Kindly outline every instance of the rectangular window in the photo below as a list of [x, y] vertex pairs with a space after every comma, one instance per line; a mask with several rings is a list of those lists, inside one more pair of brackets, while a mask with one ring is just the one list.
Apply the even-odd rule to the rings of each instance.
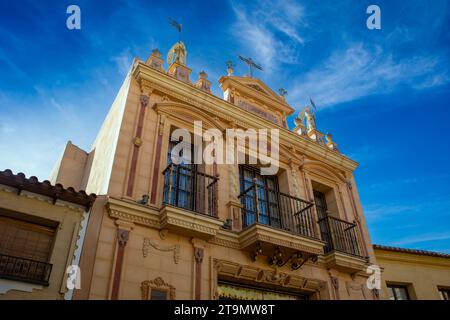
[[[240, 165], [240, 174], [241, 202], [244, 206], [244, 212], [243, 223], [244, 227], [249, 226], [256, 222], [273, 226], [279, 228], [281, 227], [279, 196], [279, 189], [277, 176], [263, 176], [259, 174], [259, 169], [248, 166], [244, 166]], [[251, 187], [254, 186], [254, 182], [256, 182], [257, 192]]]
[[43, 262], [48, 262], [50, 256], [55, 234], [55, 228], [45, 226], [16, 219], [2, 216], [0, 216], [0, 254]]
[[408, 292], [407, 286], [403, 285], [395, 285], [387, 284], [388, 291], [390, 300], [410, 300], [410, 298]]
[[53, 222], [48, 225], [44, 225], [33, 221], [42, 219], [32, 216], [30, 221], [23, 220], [10, 216], [0, 216], [0, 277], [6, 279], [28, 282], [44, 285], [48, 285], [52, 265], [48, 263], [50, 259], [57, 224]]
[[442, 300], [450, 300], [450, 288], [438, 288], [439, 293]]
[[[195, 210], [195, 195], [197, 179], [195, 179], [197, 170], [197, 165], [191, 163], [194, 161], [187, 161], [189, 155], [179, 154], [179, 159], [180, 164], [172, 169], [173, 171], [171, 184], [172, 188], [172, 193], [170, 196], [172, 205], [190, 210]], [[173, 148], [178, 144], [183, 142], [170, 141], [169, 144], [167, 159], [167, 164], [172, 164], [171, 153]], [[189, 146], [191, 150], [191, 158], [193, 154], [193, 145]], [[165, 185], [169, 185], [169, 181], [165, 181]]]
[[183, 153], [189, 152], [194, 155], [195, 146], [190, 144], [174, 153], [174, 157], [178, 157], [176, 161], [172, 162], [171, 152], [174, 147], [184, 143], [171, 141], [169, 143], [167, 159], [167, 168], [163, 171], [164, 177], [163, 200], [163, 205], [167, 204], [210, 216], [217, 217], [217, 207], [218, 177], [204, 173], [204, 164], [196, 164], [192, 163], [193, 159], [189, 160], [189, 156]]

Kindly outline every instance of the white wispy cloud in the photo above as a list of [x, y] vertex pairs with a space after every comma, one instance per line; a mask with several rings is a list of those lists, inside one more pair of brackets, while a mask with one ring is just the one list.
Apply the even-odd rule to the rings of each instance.
[[432, 242], [437, 241], [446, 240], [450, 239], [450, 231], [446, 231], [444, 232], [433, 232], [415, 235], [402, 238], [397, 241], [392, 242], [393, 245], [400, 246], [415, 244], [426, 242]]
[[395, 215], [401, 214], [406, 215], [411, 214], [411, 212], [416, 212], [420, 210], [421, 206], [419, 205], [390, 204], [369, 204], [364, 206], [364, 213], [367, 219], [371, 222], [387, 218], [391, 218]]
[[133, 57], [131, 53], [130, 48], [128, 48], [124, 50], [118, 55], [114, 56], [109, 59], [114, 62], [121, 76], [125, 76], [127, 74], [132, 63]]
[[308, 95], [313, 96], [315, 101], [322, 107], [329, 107], [337, 104], [352, 101], [364, 97], [377, 94], [391, 92], [401, 85], [407, 86], [414, 89], [423, 89], [442, 85], [449, 82], [450, 78], [445, 59], [437, 55], [417, 55], [412, 57], [400, 59], [395, 57], [391, 52], [385, 52], [381, 47], [359, 43], [354, 43], [343, 49], [335, 51], [317, 68], [300, 77], [295, 81], [289, 91], [291, 96], [295, 100], [306, 100]]
[[[298, 29], [307, 24], [303, 21], [304, 10], [302, 6], [292, 1], [260, 1], [256, 7], [247, 6], [247, 7], [231, 2], [232, 7], [236, 17], [236, 21], [231, 28], [232, 32], [241, 43], [255, 58], [258, 62], [262, 63], [265, 69], [269, 71], [278, 67], [280, 63], [292, 64], [298, 62], [298, 52], [295, 50], [296, 46], [304, 44], [305, 40], [299, 32]], [[278, 34], [285, 37], [284, 41], [279, 39]]]

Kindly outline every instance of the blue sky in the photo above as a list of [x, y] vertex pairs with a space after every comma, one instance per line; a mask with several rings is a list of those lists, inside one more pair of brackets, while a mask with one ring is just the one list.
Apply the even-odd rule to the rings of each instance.
[[[0, 2], [0, 169], [8, 168], [45, 179], [69, 139], [84, 149], [89, 149], [134, 56], [146, 59], [152, 49], [157, 47], [165, 55], [177, 38], [176, 32], [167, 22], [169, 17], [179, 20], [184, 26], [183, 38], [188, 50], [188, 64], [193, 70], [193, 79], [202, 70], [208, 72], [215, 94], [220, 95], [217, 79], [226, 72], [225, 61], [234, 60], [238, 76], [248, 70], [236, 59], [238, 54], [249, 56], [262, 65], [265, 71], [255, 74], [275, 90], [283, 86], [288, 92], [287, 100], [296, 109], [303, 107], [311, 96], [318, 106], [317, 123], [322, 131], [332, 133], [342, 152], [361, 163], [355, 174], [361, 199], [374, 243], [446, 252], [450, 252], [450, 159], [448, 122], [450, 118], [450, 36], [449, 1], [371, 1], [190, 1], [26, 1]], [[75, 3], [81, 7], [81, 30], [69, 31], [66, 27], [66, 7]], [[366, 9], [372, 3], [381, 7], [382, 30], [366, 29]]]

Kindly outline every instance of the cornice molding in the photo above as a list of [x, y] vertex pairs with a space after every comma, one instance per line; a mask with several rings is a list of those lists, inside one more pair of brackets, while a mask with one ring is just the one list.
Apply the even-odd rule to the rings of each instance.
[[[241, 77], [231, 76], [222, 76], [219, 80], [222, 88], [228, 85], [228, 83], [232, 85], [228, 87], [233, 88], [248, 95], [249, 98], [252, 98], [261, 102], [267, 106], [270, 110], [271, 105], [275, 105], [278, 112], [284, 112], [288, 114], [292, 114], [295, 110], [287, 104], [287, 102], [281, 100], [275, 92], [265, 84], [261, 80], [253, 78], [246, 79]], [[246, 85], [246, 81], [248, 84], [253, 83], [258, 83], [264, 90], [270, 92], [262, 94], [255, 89]]]
[[[219, 279], [223, 278], [228, 279], [240, 279], [262, 284], [265, 285], [275, 285], [283, 287], [287, 289], [292, 289], [312, 291], [318, 293], [323, 298], [327, 298], [327, 282], [321, 280], [304, 277], [299, 275], [294, 272], [281, 272], [276, 269], [267, 269], [254, 266], [241, 264], [234, 262], [213, 258], [212, 262], [213, 268], [213, 279]], [[218, 299], [218, 288], [217, 281], [214, 281], [212, 289], [212, 299]]]
[[344, 272], [355, 274], [359, 273], [366, 270], [366, 269], [369, 264], [366, 259], [353, 256], [334, 251], [323, 256], [319, 257], [320, 263], [326, 265], [327, 268], [334, 269]]
[[256, 224], [240, 232], [239, 237], [241, 248], [245, 248], [259, 242], [264, 242], [283, 247], [301, 251], [317, 255], [323, 254], [323, 247], [325, 243], [318, 239], [312, 239], [299, 235], [295, 235], [288, 232], [275, 229], [261, 225]]
[[216, 128], [223, 132], [226, 129], [214, 119], [209, 113], [194, 107], [189, 104], [170, 101], [166, 102], [155, 103], [153, 107], [154, 110], [159, 113], [163, 113], [171, 116], [178, 115], [181, 113], [186, 113], [201, 119], [203, 121], [211, 128]]
[[343, 155], [335, 152], [326, 147], [318, 144], [272, 122], [239, 107], [231, 103], [195, 87], [154, 70], [140, 61], [138, 61], [133, 73], [134, 77], [144, 85], [152, 88], [166, 95], [172, 96], [179, 100], [192, 105], [227, 121], [232, 122], [244, 128], [279, 129], [280, 135], [280, 142], [289, 146], [291, 145], [301, 152], [310, 157], [317, 159], [326, 163], [332, 167], [348, 172], [353, 172], [358, 164], [354, 161]]

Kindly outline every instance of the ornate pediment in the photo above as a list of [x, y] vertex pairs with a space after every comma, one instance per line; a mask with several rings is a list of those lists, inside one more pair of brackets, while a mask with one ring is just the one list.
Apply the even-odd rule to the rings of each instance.
[[224, 99], [240, 107], [258, 115], [270, 121], [279, 125], [283, 125], [283, 120], [285, 116], [293, 113], [295, 111], [286, 103], [284, 96], [278, 95], [263, 82], [258, 79], [250, 77], [225, 76], [218, 80], [224, 93]]

